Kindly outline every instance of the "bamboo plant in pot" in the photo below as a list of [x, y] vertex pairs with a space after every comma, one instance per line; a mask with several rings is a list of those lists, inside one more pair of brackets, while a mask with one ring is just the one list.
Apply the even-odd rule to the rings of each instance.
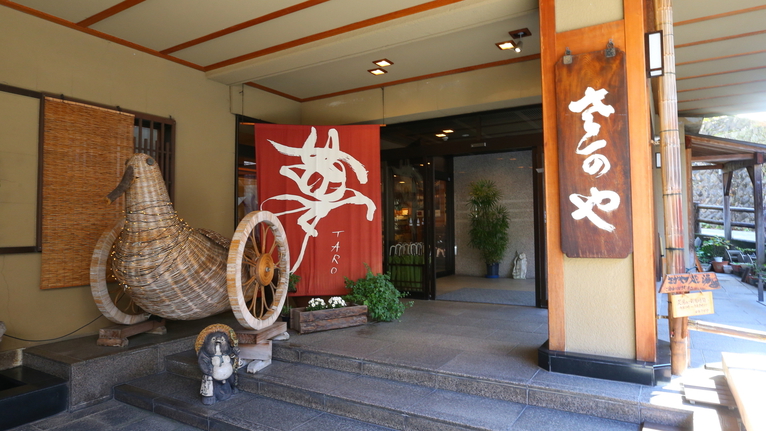
[[467, 201], [470, 223], [469, 235], [470, 239], [469, 245], [479, 250], [483, 259], [487, 266], [487, 278], [497, 278], [499, 263], [503, 256], [508, 245], [509, 237], [508, 231], [510, 226], [508, 210], [500, 204], [501, 193], [494, 181], [483, 179], [470, 183], [469, 197]]

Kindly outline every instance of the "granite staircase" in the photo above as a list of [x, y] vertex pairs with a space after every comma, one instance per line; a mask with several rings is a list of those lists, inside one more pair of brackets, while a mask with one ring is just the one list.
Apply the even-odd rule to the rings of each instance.
[[539, 379], [525, 382], [509, 382], [480, 377], [422, 369], [401, 364], [377, 362], [293, 346], [288, 342], [274, 342], [274, 360], [271, 366], [255, 374], [240, 372], [239, 383], [240, 394], [227, 401], [208, 407], [201, 405], [198, 393], [201, 377], [194, 351], [190, 350], [166, 356], [164, 373], [136, 379], [114, 387], [114, 399], [202, 429], [314, 429], [485, 430], [640, 430], [643, 422], [662, 424], [671, 429], [691, 429], [691, 414], [687, 411], [656, 407], [637, 398], [635, 392], [606, 390], [614, 385], [594, 379], [556, 375], [550, 380], [542, 376], [551, 374], [543, 372]]

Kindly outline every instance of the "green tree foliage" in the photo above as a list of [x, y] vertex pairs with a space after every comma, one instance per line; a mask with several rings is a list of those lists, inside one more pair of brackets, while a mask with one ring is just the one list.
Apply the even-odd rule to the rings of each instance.
[[469, 197], [467, 203], [470, 213], [469, 245], [479, 250], [485, 263], [489, 265], [499, 262], [502, 258], [508, 245], [509, 239], [508, 231], [510, 226], [508, 210], [500, 204], [501, 193], [494, 181], [483, 179], [470, 183]]

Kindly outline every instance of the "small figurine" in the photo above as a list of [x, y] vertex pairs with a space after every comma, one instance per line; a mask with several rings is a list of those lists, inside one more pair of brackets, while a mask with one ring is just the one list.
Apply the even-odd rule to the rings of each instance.
[[198, 357], [198, 363], [203, 374], [200, 392], [202, 396], [202, 404], [211, 405], [220, 400], [226, 400], [238, 392], [237, 386], [238, 382], [236, 370], [240, 367], [238, 342], [236, 334], [232, 328], [223, 324], [213, 324], [201, 331], [196, 340], [195, 347]]

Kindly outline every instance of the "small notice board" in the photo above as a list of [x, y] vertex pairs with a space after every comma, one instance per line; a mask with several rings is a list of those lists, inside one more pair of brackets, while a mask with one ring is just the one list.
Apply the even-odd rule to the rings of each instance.
[[[708, 314], [714, 314], [712, 290], [718, 289], [721, 287], [718, 281], [716, 273], [710, 272], [708, 273], [670, 274], [665, 277], [660, 289], [660, 293], [667, 293], [670, 297], [670, 304], [673, 317], [683, 317]], [[689, 293], [693, 291], [699, 292]]]

